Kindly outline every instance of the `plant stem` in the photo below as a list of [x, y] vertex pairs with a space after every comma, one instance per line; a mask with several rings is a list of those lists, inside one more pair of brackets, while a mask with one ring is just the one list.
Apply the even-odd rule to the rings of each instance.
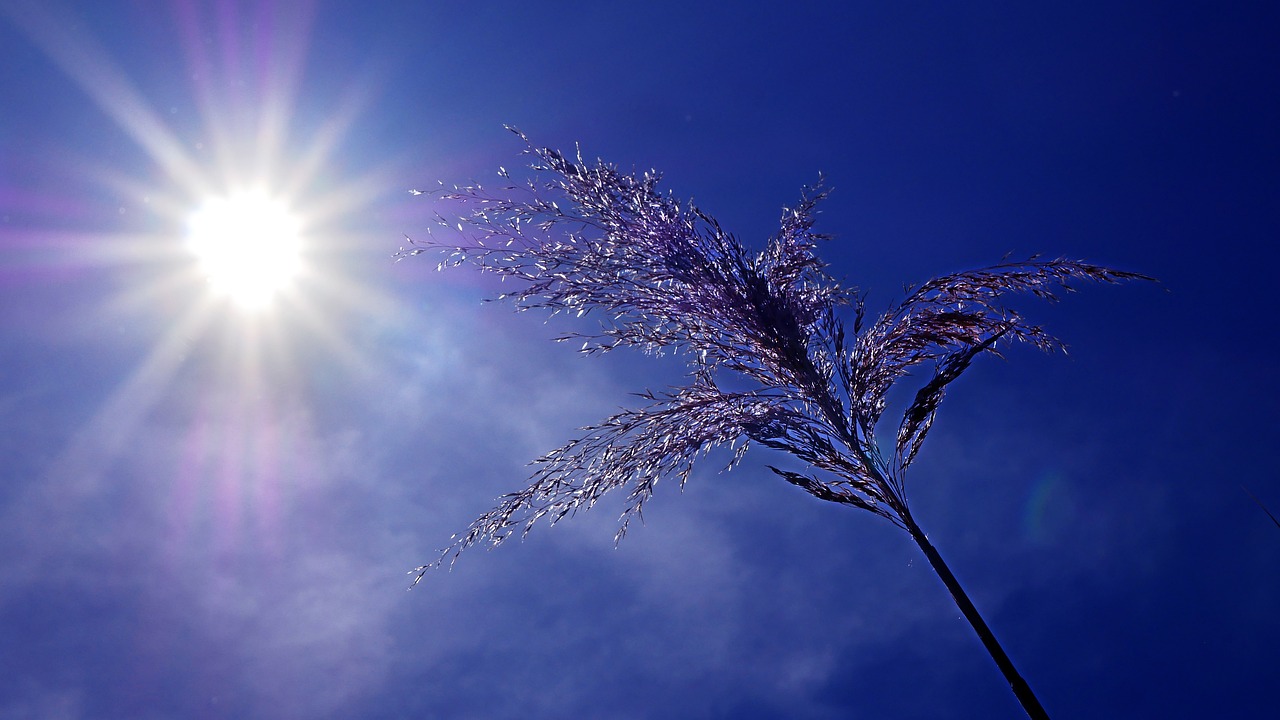
[[937, 574], [950, 592], [957, 605], [971, 625], [1002, 672], [1029, 717], [1035, 720], [1049, 720], [1049, 717], [1027, 683], [1017, 671], [1010, 659], [934, 546], [930, 543], [922, 530], [908, 514], [902, 518], [907, 530], [922, 550]]

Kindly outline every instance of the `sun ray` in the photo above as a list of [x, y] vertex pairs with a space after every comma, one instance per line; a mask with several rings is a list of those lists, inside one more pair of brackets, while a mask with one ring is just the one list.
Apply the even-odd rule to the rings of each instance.
[[185, 356], [185, 349], [191, 337], [198, 336], [209, 323], [210, 314], [196, 310], [189, 313], [171, 328], [150, 351], [135, 371], [116, 388], [90, 420], [75, 433], [70, 443], [51, 465], [46, 476], [74, 483], [86, 492], [92, 492], [98, 478], [108, 470], [110, 465], [126, 448], [143, 419], [166, 391]]
[[[283, 181], [281, 192], [291, 196], [301, 193], [306, 185], [313, 180], [341, 142], [349, 133], [356, 120], [368, 106], [370, 98], [369, 83], [362, 83], [346, 93], [343, 99], [329, 114], [317, 133], [291, 164], [291, 172]], [[322, 207], [324, 203], [316, 203]]]
[[196, 164], [175, 136], [149, 107], [142, 95], [120, 70], [101, 46], [70, 13], [61, 12], [54, 4], [22, 4], [8, 8], [11, 17], [37, 44], [87, 95], [177, 180], [190, 192], [197, 193], [203, 189], [202, 176]]

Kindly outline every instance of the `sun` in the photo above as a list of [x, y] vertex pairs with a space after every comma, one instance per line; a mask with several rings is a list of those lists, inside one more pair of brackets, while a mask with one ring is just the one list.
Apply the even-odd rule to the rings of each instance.
[[300, 264], [301, 238], [300, 222], [284, 202], [259, 189], [209, 198], [189, 217], [187, 241], [213, 291], [245, 310], [260, 310], [268, 306], [279, 293], [288, 287], [297, 275]]

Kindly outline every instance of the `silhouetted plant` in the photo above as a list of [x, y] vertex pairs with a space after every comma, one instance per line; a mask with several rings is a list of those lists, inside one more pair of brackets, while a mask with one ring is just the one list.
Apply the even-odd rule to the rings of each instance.
[[[586, 434], [536, 460], [532, 483], [475, 520], [434, 563], [416, 569], [415, 585], [427, 571], [477, 543], [500, 544], [517, 529], [526, 534], [540, 518], [554, 524], [616, 489], [629, 489], [618, 540], [663, 477], [687, 482], [696, 458], [721, 445], [734, 448], [730, 468], [740, 462], [752, 442], [793, 455], [809, 468], [801, 472], [769, 466], [774, 473], [818, 498], [870, 511], [907, 531], [919, 545], [1032, 717], [1048, 717], [911, 513], [905, 488], [906, 474], [929, 431], [946, 390], [981, 353], [997, 353], [997, 344], [1021, 341], [1047, 351], [1061, 346], [1058, 341], [998, 302], [1005, 293], [1028, 293], [1051, 301], [1074, 280], [1115, 281], [1151, 278], [1077, 261], [1031, 259], [938, 277], [908, 291], [907, 298], [870, 321], [861, 295], [830, 278], [816, 252], [823, 236], [813, 231], [817, 205], [827, 194], [822, 185], [806, 189], [796, 207], [783, 211], [780, 231], [755, 255], [700, 209], [659, 192], [657, 173], [628, 174], [600, 161], [592, 163], [528, 144], [539, 179], [508, 184], [493, 191], [475, 184], [430, 193], [466, 207], [463, 218], [438, 220], [460, 243], [443, 242], [436, 232], [400, 250], [399, 259], [434, 250], [441, 254], [440, 268], [471, 264], [515, 282], [505, 297], [519, 308], [602, 316], [598, 331], [559, 338], [580, 341], [585, 354], [632, 346], [651, 353], [675, 352], [689, 363], [689, 384], [660, 393], [640, 392], [645, 403], [584, 429]], [[923, 364], [932, 371], [902, 416], [890, 453], [876, 439], [889, 388]], [[720, 386], [727, 377], [750, 381], [748, 389], [731, 391]], [[840, 314], [846, 307], [854, 322], [847, 328]]]
[[1280, 527], [1280, 518], [1278, 518], [1246, 487], [1242, 485], [1242, 488], [1249, 496], [1278, 527]]

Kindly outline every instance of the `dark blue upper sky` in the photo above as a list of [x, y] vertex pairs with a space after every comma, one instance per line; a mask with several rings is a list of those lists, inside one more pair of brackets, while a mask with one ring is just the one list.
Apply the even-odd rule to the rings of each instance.
[[[516, 2], [259, 3], [255, 2], [5, 2], [0, 10], [0, 619], [0, 718], [1015, 718], [1022, 710], [910, 537], [872, 515], [822, 503], [779, 481], [756, 459], [725, 475], [714, 457], [683, 490], [662, 484], [644, 519], [615, 550], [611, 540], [621, 499], [489, 553], [474, 551], [409, 593], [407, 574], [502, 494], [524, 486], [527, 462], [634, 399], [627, 393], [679, 380], [680, 365], [639, 356], [580, 358], [537, 318], [482, 301], [496, 285], [466, 268], [439, 274], [428, 260], [390, 262], [404, 235], [425, 232], [437, 207], [408, 189], [479, 179], [522, 166], [511, 123], [540, 143], [663, 174], [666, 188], [697, 203], [754, 248], [774, 233], [780, 210], [822, 172], [834, 189], [819, 222], [831, 271], [884, 308], [912, 281], [1033, 253], [1080, 258], [1158, 277], [1163, 285], [1087, 286], [1055, 306], [1020, 300], [1017, 307], [1071, 345], [1067, 357], [1020, 348], [978, 362], [950, 393], [908, 485], [914, 511], [1053, 717], [1254, 718], [1275, 713], [1280, 635], [1280, 529], [1248, 494], [1280, 514], [1274, 291], [1280, 213], [1280, 11], [1263, 3], [862, 3]], [[188, 217], [204, 199], [258, 182], [290, 202], [304, 226], [304, 274], [269, 310], [250, 315], [212, 297], [183, 241]]]

